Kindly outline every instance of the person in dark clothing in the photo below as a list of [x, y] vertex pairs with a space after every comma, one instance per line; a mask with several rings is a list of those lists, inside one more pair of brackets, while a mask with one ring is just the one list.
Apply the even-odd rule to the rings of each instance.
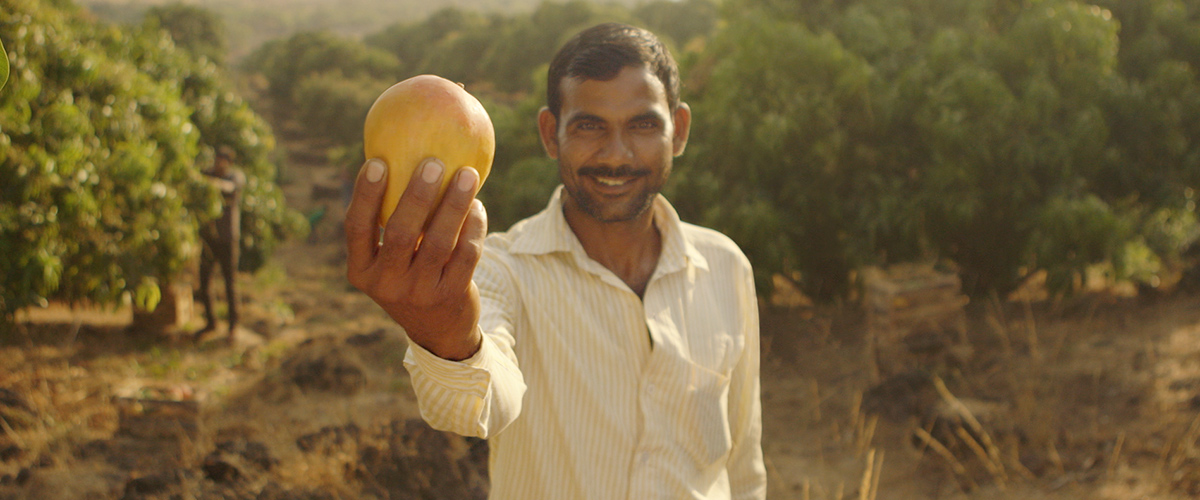
[[212, 168], [203, 172], [219, 190], [222, 198], [222, 213], [220, 217], [202, 226], [200, 232], [202, 243], [200, 266], [200, 293], [206, 316], [206, 325], [193, 336], [198, 341], [203, 335], [216, 329], [216, 317], [210, 285], [214, 266], [219, 264], [224, 278], [228, 311], [228, 342], [233, 342], [238, 321], [238, 300], [236, 292], [236, 272], [239, 264], [240, 222], [240, 202], [245, 183], [245, 175], [233, 166], [236, 155], [230, 147], [222, 146], [217, 150]]

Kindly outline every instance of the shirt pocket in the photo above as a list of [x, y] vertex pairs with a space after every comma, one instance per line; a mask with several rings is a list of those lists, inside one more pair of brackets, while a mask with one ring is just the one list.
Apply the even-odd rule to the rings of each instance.
[[685, 359], [700, 368], [721, 376], [727, 377], [732, 373], [742, 356], [744, 349], [744, 339], [721, 331], [713, 331], [704, 336], [702, 342], [698, 339], [692, 339]]
[[680, 410], [683, 416], [680, 420], [678, 441], [701, 469], [705, 469], [724, 460], [731, 448], [732, 442], [728, 414], [728, 395], [730, 383], [730, 375], [688, 360], [681, 360], [685, 372], [682, 402]]

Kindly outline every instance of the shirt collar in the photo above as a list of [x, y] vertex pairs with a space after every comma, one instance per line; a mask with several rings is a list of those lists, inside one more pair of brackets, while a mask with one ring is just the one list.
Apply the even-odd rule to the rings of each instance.
[[[574, 253], [578, 258], [587, 259], [586, 252], [568, 224], [562, 211], [562, 187], [560, 184], [554, 191], [546, 208], [526, 221], [509, 248], [510, 253], [535, 255], [562, 252]], [[654, 200], [652, 206], [654, 220], [663, 237], [663, 246], [656, 274], [660, 275], [684, 269], [690, 263], [698, 268], [708, 270], [707, 260], [683, 234], [683, 224], [673, 206], [660, 193]]]

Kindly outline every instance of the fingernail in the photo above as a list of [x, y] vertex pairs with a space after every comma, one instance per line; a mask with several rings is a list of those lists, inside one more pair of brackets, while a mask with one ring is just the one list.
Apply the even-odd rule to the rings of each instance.
[[366, 165], [366, 178], [371, 183], [375, 183], [382, 179], [386, 170], [386, 166], [380, 161], [376, 159], [370, 159]]
[[425, 161], [422, 167], [421, 176], [424, 181], [431, 184], [439, 181], [442, 177], [443, 167], [440, 161], [435, 159]]
[[458, 189], [469, 192], [474, 186], [475, 182], [475, 176], [469, 174], [468, 172], [475, 170], [468, 168], [462, 168], [458, 174], [457, 185]]

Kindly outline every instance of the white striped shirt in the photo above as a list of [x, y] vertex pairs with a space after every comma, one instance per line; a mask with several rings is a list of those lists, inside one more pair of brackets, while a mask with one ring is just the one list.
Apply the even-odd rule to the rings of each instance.
[[682, 222], [664, 197], [654, 200], [654, 221], [663, 238], [661, 257], [642, 300], [616, 275], [589, 257], [562, 215], [560, 186], [544, 211], [513, 226], [509, 231], [490, 235], [474, 278], [481, 292], [483, 345], [477, 355], [460, 363], [441, 359], [411, 342], [405, 360], [424, 419], [434, 428], [489, 439], [491, 500], [596, 500], [763, 499], [766, 491], [761, 445], [758, 314], [751, 267], [737, 245], [719, 233]]

